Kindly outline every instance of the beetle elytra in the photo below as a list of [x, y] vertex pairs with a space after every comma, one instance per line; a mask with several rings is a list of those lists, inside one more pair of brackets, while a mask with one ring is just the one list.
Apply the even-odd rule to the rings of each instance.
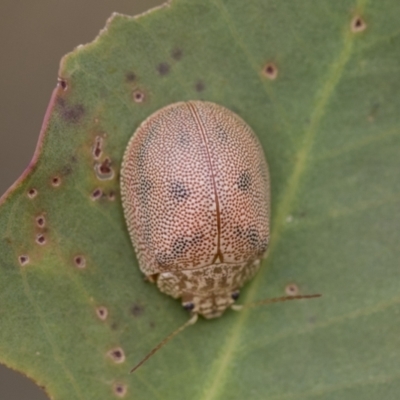
[[171, 104], [159, 110], [147, 118], [138, 128], [129, 142], [124, 157], [121, 172], [121, 192], [125, 219], [138, 259], [140, 268], [147, 278], [158, 286], [159, 290], [175, 298], [181, 298], [183, 307], [191, 312], [193, 316], [185, 325], [195, 322], [198, 314], [208, 319], [219, 317], [227, 308], [231, 307], [239, 296], [239, 289], [256, 274], [269, 242], [270, 195], [268, 166], [260, 142], [249, 126], [237, 115], [224, 107], [213, 103], [200, 101], [191, 101]]

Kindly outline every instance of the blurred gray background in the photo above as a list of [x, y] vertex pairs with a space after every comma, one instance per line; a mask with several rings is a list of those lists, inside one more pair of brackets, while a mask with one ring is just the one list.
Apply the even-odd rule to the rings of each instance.
[[[161, 0], [120, 0], [116, 1], [104, 0], [46, 0], [30, 1], [0, 0], [0, 67], [1, 71], [0, 78], [0, 197], [20, 175], [28, 164], [33, 154], [44, 115], [52, 91], [56, 84], [59, 62], [62, 56], [74, 49], [77, 45], [88, 43], [95, 38], [100, 29], [104, 27], [106, 19], [115, 11], [131, 15], [140, 13], [165, 2]], [[20, 374], [0, 365], [0, 400], [46, 400], [48, 396], [32, 382]]]

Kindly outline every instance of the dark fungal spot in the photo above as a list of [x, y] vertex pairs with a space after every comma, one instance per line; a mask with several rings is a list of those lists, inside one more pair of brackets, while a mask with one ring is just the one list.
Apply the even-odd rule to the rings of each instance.
[[174, 60], [179, 61], [182, 57], [183, 53], [181, 49], [180, 48], [176, 48], [171, 52], [171, 56]]
[[103, 141], [102, 137], [98, 136], [96, 136], [94, 145], [92, 149], [92, 154], [94, 159], [99, 159], [102, 153], [102, 145]]
[[36, 238], [36, 243], [40, 245], [44, 245], [46, 243], [46, 239], [44, 235], [42, 234], [38, 234]]
[[163, 62], [158, 65], [157, 69], [160, 75], [163, 76], [167, 75], [169, 73], [170, 67], [167, 63]]
[[240, 190], [245, 192], [249, 190], [252, 182], [250, 173], [247, 171], [243, 171], [239, 176], [238, 180], [237, 181], [237, 185]]
[[144, 311], [144, 306], [138, 303], [135, 303], [131, 308], [131, 313], [134, 317], [138, 317], [142, 315]]
[[269, 64], [266, 64], [263, 70], [264, 75], [269, 79], [271, 80], [275, 80], [277, 78], [278, 74], [278, 69], [275, 64], [271, 63], [267, 63]]
[[81, 119], [83, 116], [85, 112], [84, 106], [81, 104], [70, 105], [62, 98], [58, 98], [57, 102], [59, 109], [60, 114], [62, 118], [66, 121], [70, 123], [78, 123]]
[[109, 351], [107, 354], [115, 363], [121, 363], [125, 361], [125, 355], [123, 350], [121, 349], [123, 348], [117, 347], [119, 348], [115, 348]]
[[127, 81], [129, 82], [133, 82], [136, 78], [135, 74], [132, 72], [127, 72], [125, 76]]
[[36, 220], [37, 225], [39, 228], [43, 228], [45, 225], [45, 217], [42, 215], [41, 215], [37, 217]]
[[52, 178], [51, 183], [53, 187], [57, 187], [60, 186], [61, 182], [61, 181], [60, 177], [56, 176]]
[[106, 319], [108, 315], [108, 310], [107, 308], [103, 306], [100, 306], [96, 308], [96, 313], [99, 319], [103, 320], [107, 320]]
[[30, 199], [31, 199], [35, 198], [38, 192], [37, 191], [35, 188], [32, 188], [28, 190], [27, 194]]
[[134, 90], [132, 96], [133, 96], [133, 100], [137, 103], [140, 103], [144, 101], [145, 99], [145, 93], [142, 91], [138, 89], [136, 90]]
[[21, 266], [24, 266], [28, 264], [29, 262], [29, 257], [26, 255], [20, 255], [18, 259]]
[[189, 191], [182, 182], [176, 181], [178, 182], [173, 182], [170, 186], [170, 192], [171, 194], [174, 198], [175, 199], [180, 202], [186, 200], [190, 195]]
[[352, 19], [351, 24], [351, 28], [352, 32], [357, 33], [362, 31], [366, 29], [367, 26], [364, 20], [359, 16], [356, 16]]
[[121, 398], [125, 396], [127, 392], [127, 386], [121, 383], [115, 383], [113, 386], [113, 390], [116, 396]]
[[103, 194], [102, 190], [98, 188], [94, 190], [91, 195], [91, 199], [94, 201], [95, 201], [101, 198]]
[[299, 294], [299, 289], [297, 285], [293, 283], [289, 284], [285, 287], [285, 293], [289, 296], [294, 296]]
[[102, 162], [95, 165], [95, 169], [96, 175], [99, 180], [109, 180], [114, 178], [114, 172], [111, 166], [111, 161], [109, 158], [105, 158]]
[[82, 255], [78, 255], [74, 257], [74, 262], [76, 267], [82, 269], [86, 267], [86, 262], [85, 258]]
[[198, 81], [195, 85], [195, 89], [197, 92], [201, 92], [205, 90], [205, 85], [202, 81]]
[[66, 91], [68, 89], [68, 85], [66, 80], [62, 78], [59, 77], [57, 82], [58, 86], [62, 88], [62, 90]]

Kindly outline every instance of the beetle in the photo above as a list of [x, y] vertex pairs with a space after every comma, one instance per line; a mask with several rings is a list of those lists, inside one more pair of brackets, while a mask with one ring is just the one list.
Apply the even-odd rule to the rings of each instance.
[[172, 103], [150, 115], [138, 128], [129, 142], [123, 160], [121, 172], [121, 196], [127, 227], [138, 258], [140, 268], [149, 281], [156, 283], [159, 290], [175, 298], [181, 298], [183, 307], [193, 314], [199, 314], [208, 319], [218, 317], [239, 298], [239, 289], [254, 276], [267, 249], [269, 240], [270, 194], [268, 166], [260, 142], [249, 126], [236, 114], [226, 108], [211, 102], [198, 101]]
[[[150, 115], [139, 127], [130, 140], [126, 149], [121, 170], [121, 197], [127, 227], [138, 258], [140, 268], [148, 280], [156, 284], [161, 291], [175, 298], [181, 298], [183, 307], [191, 313], [191, 318], [157, 345], [132, 369], [131, 374], [173, 337], [188, 326], [195, 323], [199, 314], [207, 319], [220, 317], [228, 307], [238, 311], [244, 306], [233, 304], [239, 297], [241, 287], [255, 275], [267, 250], [269, 241], [270, 197], [269, 168], [260, 142], [249, 126], [236, 114], [226, 108], [211, 102], [198, 101], [172, 103]], [[289, 300], [319, 297], [319, 294], [289, 296], [264, 300], [246, 305], [251, 306]]]

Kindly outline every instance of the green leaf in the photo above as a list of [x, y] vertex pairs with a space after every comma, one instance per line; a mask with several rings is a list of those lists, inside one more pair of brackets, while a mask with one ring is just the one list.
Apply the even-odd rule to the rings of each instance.
[[[91, 44], [78, 48], [62, 60], [59, 84], [52, 97], [35, 157], [24, 175], [2, 199], [0, 213], [0, 361], [36, 380], [55, 400], [114, 399], [117, 384], [128, 399], [259, 399], [280, 400], [303, 399], [397, 399], [400, 391], [399, 247], [400, 197], [399, 116], [400, 66], [399, 2], [394, 0], [368, 1], [190, 0], [175, 0], [164, 7], [137, 18], [114, 15], [101, 35]], [[120, 202], [118, 177], [122, 155], [129, 138], [141, 122], [154, 111], [174, 101], [204, 99], [224, 105], [244, 118], [259, 136], [269, 162], [272, 182], [272, 240], [269, 254], [256, 278], [243, 290], [242, 303], [283, 295], [288, 284], [295, 284], [301, 293], [322, 293], [322, 298], [248, 309], [236, 314], [231, 310], [218, 320], [200, 321], [175, 338], [133, 375], [127, 373], [151, 348], [188, 318], [179, 302], [160, 293], [155, 286], [143, 281], [125, 226]], [[113, 350], [126, 359], [119, 363], [109, 355]], [[96, 160], [96, 146], [102, 151]]]

